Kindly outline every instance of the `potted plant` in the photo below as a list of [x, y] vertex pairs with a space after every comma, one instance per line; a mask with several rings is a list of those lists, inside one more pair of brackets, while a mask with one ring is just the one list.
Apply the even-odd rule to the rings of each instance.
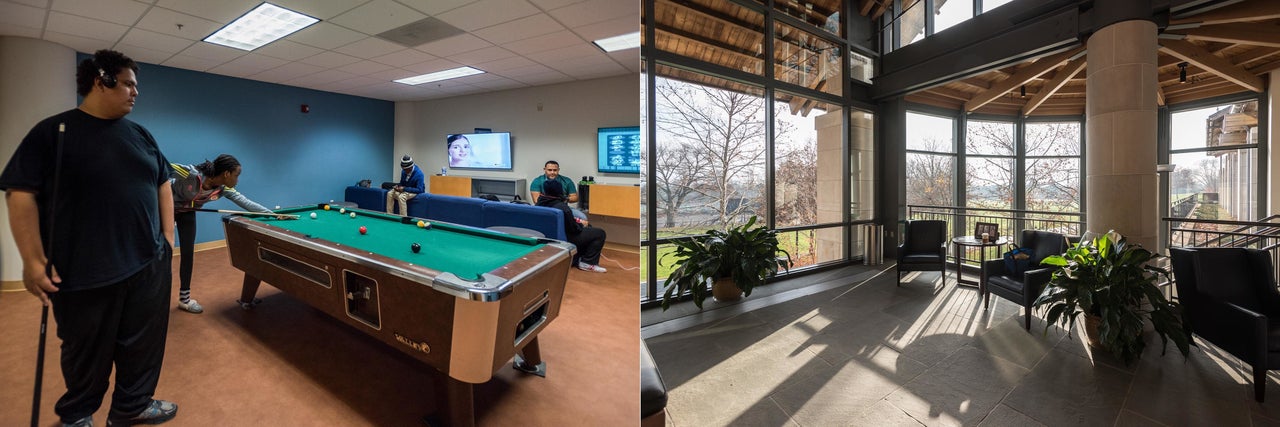
[[724, 230], [711, 229], [702, 236], [673, 240], [675, 250], [664, 256], [663, 261], [669, 256], [677, 260], [677, 268], [667, 277], [662, 305], [664, 310], [668, 308], [671, 301], [688, 292], [699, 309], [707, 295], [706, 281], [714, 280], [713, 293], [720, 300], [732, 300], [751, 293], [754, 287], [763, 284], [766, 277], [776, 275], [779, 268], [788, 270], [791, 263], [789, 253], [781, 249], [775, 232], [762, 226], [755, 227], [756, 217], [752, 216], [746, 224]]
[[1185, 358], [1189, 353], [1190, 341], [1182, 329], [1179, 304], [1166, 299], [1157, 285], [1160, 276], [1169, 279], [1169, 271], [1147, 264], [1161, 257], [1136, 244], [1130, 244], [1119, 233], [1111, 232], [1072, 246], [1064, 254], [1047, 256], [1041, 264], [1059, 267], [1033, 305], [1047, 307], [1046, 332], [1050, 324], [1060, 323], [1070, 331], [1080, 314], [1085, 314], [1085, 328], [1092, 344], [1106, 349], [1119, 357], [1126, 364], [1130, 364], [1142, 354], [1146, 343], [1141, 337], [1145, 322], [1150, 321], [1162, 341], [1162, 355], [1171, 339]]

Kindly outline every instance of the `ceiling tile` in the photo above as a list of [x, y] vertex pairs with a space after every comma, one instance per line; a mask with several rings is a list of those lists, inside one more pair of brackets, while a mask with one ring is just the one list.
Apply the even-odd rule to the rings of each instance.
[[295, 79], [324, 70], [323, 68], [298, 62], [292, 62], [273, 69], [256, 74], [250, 77], [257, 80], [272, 82], [282, 82]]
[[544, 64], [550, 64], [554, 62], [577, 58], [590, 57], [597, 57], [608, 60], [602, 51], [592, 46], [580, 43], [571, 46], [539, 52], [523, 55], [528, 58]]
[[69, 47], [79, 52], [91, 53], [101, 49], [111, 49], [115, 42], [85, 37], [52, 31], [45, 31], [44, 35], [44, 39], [50, 41]]
[[38, 7], [43, 9], [48, 7], [48, 0], [11, 0], [17, 3], [21, 3], [30, 6]]
[[371, 60], [396, 67], [402, 67], [431, 60], [436, 58], [436, 56], [423, 52], [412, 49], [406, 49], [401, 51], [377, 57]]
[[143, 17], [135, 27], [192, 40], [201, 40], [221, 28], [222, 24], [160, 7], [152, 7]]
[[561, 24], [557, 22], [548, 15], [539, 13], [534, 15], [506, 23], [492, 26], [474, 31], [473, 34], [495, 44], [501, 44], [547, 34], [566, 29]]
[[527, 74], [513, 77], [513, 79], [530, 85], [541, 85], [564, 82], [573, 80], [572, 78], [555, 70], [549, 72], [543, 73]]
[[527, 86], [527, 84], [517, 81], [505, 78], [495, 80], [475, 83], [474, 86], [485, 88], [491, 90], [502, 90], [523, 87]]
[[165, 52], [132, 45], [124, 43], [119, 43], [111, 49], [125, 54], [136, 62], [154, 64], [160, 64], [174, 55], [172, 52]]
[[368, 0], [271, 0], [272, 3], [309, 16], [323, 20], [328, 20], [338, 15], [348, 11], [358, 6]]
[[250, 53], [223, 64], [210, 70], [215, 73], [224, 73], [240, 77], [249, 76], [282, 66], [288, 63], [288, 61], [256, 53]]
[[164, 62], [162, 65], [198, 71], [206, 71], [211, 68], [218, 66], [221, 63], [207, 59], [182, 55], [175, 55]]
[[361, 59], [339, 53], [330, 51], [331, 52], [324, 52], [299, 61], [305, 63], [331, 69], [355, 63]]
[[124, 25], [132, 25], [137, 22], [144, 12], [148, 9], [147, 5], [130, 0], [53, 0], [52, 10]]
[[563, 73], [579, 79], [588, 79], [627, 74], [628, 70], [621, 66], [611, 61], [607, 63], [584, 64], [582, 65], [563, 67], [556, 67]]
[[381, 81], [357, 75], [352, 77], [345, 79], [332, 82], [319, 86], [322, 90], [331, 91], [338, 91], [347, 89], [363, 87], [381, 83]]
[[377, 34], [426, 18], [426, 15], [403, 5], [387, 0], [374, 0], [335, 17], [329, 20], [330, 22], [371, 35]]
[[422, 73], [416, 73], [412, 71], [400, 69], [397, 68], [384, 71], [376, 72], [365, 75], [366, 77], [381, 81], [390, 82], [401, 79], [418, 75]]
[[541, 11], [525, 0], [483, 0], [437, 15], [439, 19], [454, 26], [467, 31], [472, 31], [529, 16], [541, 12]]
[[525, 75], [540, 74], [552, 72], [559, 72], [541, 64], [534, 64], [526, 66], [510, 69], [497, 74], [502, 75], [506, 77], [519, 79], [519, 77]]
[[289, 84], [297, 85], [306, 87], [310, 87], [350, 78], [357, 77], [353, 74], [336, 70], [325, 70], [294, 79], [286, 81]]
[[544, 10], [551, 10], [563, 7], [569, 5], [583, 2], [587, 0], [529, 0], [538, 7]]
[[495, 46], [473, 51], [460, 53], [449, 56], [449, 59], [465, 65], [475, 65], [513, 57], [516, 55], [500, 47]]
[[43, 29], [28, 27], [0, 22], [0, 35], [26, 37], [40, 39], [43, 32]]
[[216, 1], [200, 0], [159, 0], [156, 5], [190, 15], [225, 24], [243, 15], [259, 5], [262, 1], [256, 0], [220, 0]]
[[612, 0], [592, 0], [585, 2], [579, 3], [549, 11], [552, 16], [561, 22], [569, 23], [575, 26], [600, 22], [621, 17], [633, 16], [637, 17], [634, 31], [638, 30], [638, 16], [641, 2]]
[[46, 9], [23, 5], [8, 3], [0, 3], [0, 24], [7, 24], [42, 29], [45, 21], [45, 17], [47, 13]]
[[128, 32], [120, 42], [120, 43], [149, 49], [167, 53], [171, 55], [182, 51], [193, 45], [193, 41], [169, 35], [136, 28]]
[[129, 27], [104, 21], [100, 21], [59, 12], [51, 12], [48, 19], [47, 30], [94, 39], [108, 40], [113, 44], [123, 36]]
[[364, 59], [369, 59], [397, 52], [406, 48], [397, 44], [375, 37], [370, 37], [341, 47], [333, 50], [342, 53]]
[[218, 65], [247, 54], [247, 52], [241, 50], [213, 44], [205, 42], [197, 42], [180, 53], [182, 55], [203, 58], [214, 62]]
[[574, 26], [570, 29], [589, 42], [601, 39], [630, 33], [640, 31], [640, 23], [637, 15], [630, 15], [591, 24], [578, 26]]
[[417, 47], [414, 49], [421, 51], [440, 57], [448, 57], [455, 54], [476, 50], [492, 46], [492, 44], [471, 34], [460, 35], [429, 43]]
[[273, 42], [254, 50], [253, 53], [257, 53], [281, 59], [292, 61], [298, 60], [318, 54], [324, 50], [285, 39], [281, 39]]
[[478, 0], [400, 0], [400, 2], [423, 13], [434, 16], [444, 12], [449, 11], [475, 2]]
[[444, 59], [436, 59], [422, 63], [410, 65], [402, 68], [419, 74], [424, 74], [451, 69], [461, 66], [455, 62]]
[[336, 69], [359, 75], [366, 75], [388, 70], [395, 68], [390, 66], [372, 61], [361, 61], [359, 62], [336, 68]]
[[611, 58], [621, 65], [625, 66], [633, 71], [638, 72], [640, 63], [639, 49], [628, 49], [628, 50], [612, 52], [606, 54]]
[[484, 69], [486, 71], [492, 73], [499, 73], [510, 70], [537, 64], [525, 57], [515, 57], [479, 64], [478, 68]]
[[504, 47], [518, 54], [524, 55], [577, 45], [581, 45], [584, 41], [583, 39], [571, 31], [567, 30], [505, 44]]
[[324, 49], [333, 49], [368, 37], [368, 35], [361, 33], [326, 22], [322, 21], [286, 37], [289, 40]]

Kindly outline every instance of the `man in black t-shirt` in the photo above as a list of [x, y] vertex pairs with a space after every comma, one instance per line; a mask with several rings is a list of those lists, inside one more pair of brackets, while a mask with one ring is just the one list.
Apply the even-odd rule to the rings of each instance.
[[[0, 177], [0, 190], [5, 190], [11, 228], [23, 263], [23, 281], [27, 290], [53, 309], [62, 346], [61, 366], [67, 390], [54, 406], [64, 426], [92, 426], [92, 415], [101, 406], [114, 364], [116, 373], [108, 424], [161, 423], [177, 415], [175, 403], [153, 399], [163, 360], [171, 291], [171, 265], [174, 217], [167, 162], [150, 133], [144, 127], [124, 118], [132, 109], [138, 93], [137, 64], [119, 52], [101, 50], [79, 63], [76, 71], [77, 91], [84, 98], [78, 108], [49, 117], [36, 124], [24, 138]], [[46, 264], [52, 264], [51, 274], [46, 275]], [[52, 224], [52, 241], [47, 235]]]

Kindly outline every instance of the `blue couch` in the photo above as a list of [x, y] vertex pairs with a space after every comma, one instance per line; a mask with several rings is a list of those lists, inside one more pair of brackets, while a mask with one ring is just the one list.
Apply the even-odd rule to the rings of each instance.
[[[479, 198], [470, 198], [422, 193], [407, 202], [408, 216], [483, 228], [495, 226], [507, 226], [524, 228], [538, 231], [547, 237], [560, 240], [568, 240], [565, 232], [562, 212], [551, 208], [502, 202], [487, 201]], [[354, 203], [363, 210], [385, 211], [387, 190], [371, 187], [350, 186], [345, 189], [345, 201]]]

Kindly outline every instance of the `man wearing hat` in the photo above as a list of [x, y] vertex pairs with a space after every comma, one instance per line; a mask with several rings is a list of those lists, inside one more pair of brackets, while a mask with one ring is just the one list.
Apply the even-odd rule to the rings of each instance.
[[386, 211], [389, 213], [395, 213], [393, 210], [393, 200], [398, 202], [400, 215], [407, 215], [407, 201], [412, 198], [425, 191], [425, 180], [424, 175], [420, 168], [415, 165], [411, 157], [406, 153], [400, 162], [401, 172], [401, 177], [398, 185], [388, 191], [386, 201]]

